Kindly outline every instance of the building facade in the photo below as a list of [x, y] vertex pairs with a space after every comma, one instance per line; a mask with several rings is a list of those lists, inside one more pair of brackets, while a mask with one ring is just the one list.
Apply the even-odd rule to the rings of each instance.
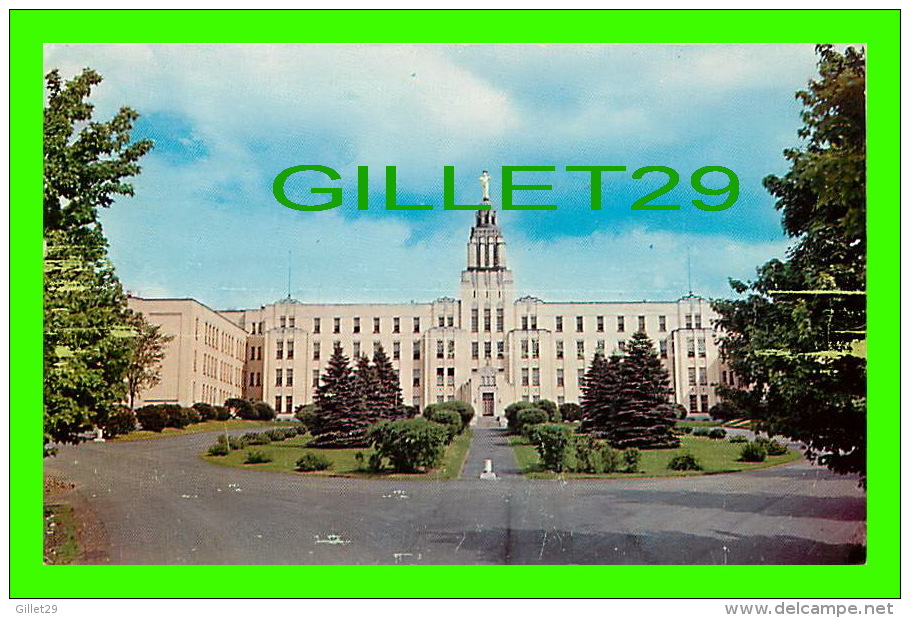
[[[466, 268], [462, 271], [458, 298], [440, 298], [429, 303], [373, 304], [307, 304], [290, 298], [255, 309], [215, 312], [192, 300], [131, 300], [131, 305], [169, 333], [179, 331], [182, 337], [167, 350], [162, 383], [143, 396], [144, 402], [173, 401], [187, 406], [198, 400], [219, 404], [231, 395], [269, 402], [280, 413], [292, 412], [300, 405], [313, 403], [315, 391], [336, 345], [349, 357], [371, 354], [382, 345], [399, 375], [404, 404], [419, 406], [455, 399], [471, 402], [479, 416], [501, 417], [510, 402], [549, 399], [560, 404], [579, 401], [581, 380], [595, 353], [622, 352], [629, 335], [643, 329], [652, 339], [669, 374], [675, 402], [694, 412], [705, 412], [716, 403], [715, 385], [733, 379], [720, 360], [712, 323], [717, 317], [705, 299], [692, 295], [668, 302], [548, 302], [530, 296], [516, 297], [503, 234], [497, 223], [496, 210], [478, 210], [467, 246]], [[204, 338], [199, 339], [197, 323], [202, 324]], [[490, 207], [487, 196], [481, 204]]]

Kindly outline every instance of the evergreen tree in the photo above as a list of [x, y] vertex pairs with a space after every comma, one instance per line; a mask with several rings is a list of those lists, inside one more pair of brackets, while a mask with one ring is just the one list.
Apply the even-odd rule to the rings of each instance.
[[364, 434], [370, 423], [370, 416], [363, 413], [363, 397], [347, 358], [344, 354], [341, 346], [337, 344], [328, 363], [327, 369], [315, 393], [316, 412], [311, 432], [315, 437], [311, 444], [317, 446], [342, 448], [368, 445]]
[[792, 168], [782, 177], [770, 176], [763, 181], [781, 211], [784, 231], [796, 240], [785, 261], [773, 260], [759, 268], [755, 282], [730, 281], [735, 292], [746, 297], [713, 303], [726, 336], [721, 348], [731, 367], [747, 386], [722, 390], [736, 408], [757, 422], [759, 429], [805, 442], [808, 456], [838, 472], [866, 473], [866, 361], [865, 357], [866, 289], [865, 53], [849, 48], [841, 55], [829, 45], [818, 46], [820, 80], [811, 81], [807, 90], [796, 93], [804, 106], [799, 136], [807, 141], [806, 147], [783, 151]]
[[377, 387], [374, 399], [375, 403], [374, 409], [382, 419], [406, 418], [408, 416], [403, 409], [401, 388], [399, 378], [389, 358], [381, 345], [375, 351], [373, 357], [373, 369], [377, 383]]
[[132, 359], [134, 331], [124, 292], [107, 257], [107, 244], [98, 217], [98, 207], [110, 207], [116, 195], [133, 195], [133, 187], [123, 180], [140, 172], [137, 161], [152, 147], [150, 140], [131, 143], [130, 135], [137, 113], [125, 107], [109, 122], [92, 122], [93, 105], [87, 102], [93, 87], [102, 81], [100, 76], [88, 68], [80, 75], [65, 84], [56, 69], [46, 75], [47, 103], [44, 112], [44, 426], [45, 454], [52, 454], [49, 442], [78, 442], [80, 433], [105, 419], [127, 395], [126, 375]]
[[584, 380], [582, 405], [584, 413], [582, 430], [595, 433], [604, 438], [617, 448], [671, 448], [679, 445], [679, 440], [672, 432], [676, 420], [666, 406], [670, 393], [669, 378], [650, 339], [643, 331], [638, 331], [630, 338], [624, 356], [613, 356], [607, 361], [597, 354]]
[[355, 367], [351, 377], [354, 403], [352, 409], [352, 413], [375, 418], [371, 420], [378, 420], [380, 415], [377, 404], [377, 396], [380, 386], [376, 370], [366, 355], [360, 355], [355, 360]]

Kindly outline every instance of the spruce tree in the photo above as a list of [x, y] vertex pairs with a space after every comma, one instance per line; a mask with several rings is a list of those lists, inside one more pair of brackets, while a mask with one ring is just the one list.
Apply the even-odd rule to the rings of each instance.
[[337, 344], [328, 363], [328, 367], [315, 393], [316, 412], [311, 432], [315, 437], [311, 444], [315, 446], [339, 448], [366, 446], [365, 433], [369, 422], [368, 417], [360, 410], [362, 402], [349, 360], [344, 354], [341, 346]]
[[582, 411], [581, 431], [600, 433], [598, 429], [609, 425], [615, 415], [618, 402], [618, 390], [620, 357], [614, 353], [608, 360], [600, 353], [596, 353], [586, 374], [581, 387], [582, 393], [581, 401]]
[[401, 389], [398, 375], [395, 370], [390, 359], [386, 354], [381, 344], [375, 351], [373, 357], [373, 369], [377, 385], [375, 396], [375, 410], [382, 419], [406, 418], [406, 414], [403, 410]]

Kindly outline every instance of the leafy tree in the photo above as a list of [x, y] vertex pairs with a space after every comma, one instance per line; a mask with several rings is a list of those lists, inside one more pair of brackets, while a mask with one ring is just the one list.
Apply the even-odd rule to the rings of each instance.
[[124, 293], [107, 256], [107, 245], [98, 217], [98, 207], [109, 207], [117, 195], [133, 195], [133, 187], [124, 180], [139, 173], [137, 161], [153, 146], [149, 139], [131, 143], [130, 135], [137, 113], [125, 107], [109, 122], [92, 122], [93, 105], [87, 101], [93, 87], [102, 81], [100, 75], [87, 68], [82, 74], [65, 83], [56, 69], [46, 75], [47, 102], [44, 111], [44, 261], [44, 434], [45, 454], [52, 454], [49, 442], [78, 442], [80, 433], [94, 424], [103, 424], [128, 393], [125, 378], [131, 360], [133, 331]]
[[369, 415], [363, 413], [363, 396], [357, 385], [348, 358], [344, 355], [341, 345], [336, 345], [320, 384], [315, 392], [316, 416], [310, 429], [315, 438], [311, 444], [316, 446], [346, 448], [344, 447], [367, 446], [366, 430], [372, 420]]
[[131, 410], [135, 409], [135, 400], [144, 389], [150, 388], [160, 382], [160, 371], [166, 344], [174, 337], [162, 334], [160, 326], [149, 323], [140, 313], [133, 312], [129, 320], [136, 335], [132, 339], [133, 346], [129, 364], [127, 368], [126, 379], [129, 398], [129, 406]]
[[607, 360], [596, 356], [584, 379], [582, 406], [584, 413], [582, 429], [604, 437], [614, 448], [669, 448], [678, 446], [679, 441], [672, 430], [676, 422], [672, 411], [667, 405], [670, 392], [668, 376], [651, 341], [642, 330], [633, 334], [622, 357], [614, 356]]
[[448, 430], [442, 425], [422, 418], [391, 420], [380, 421], [371, 426], [367, 433], [367, 438], [376, 451], [375, 456], [377, 465], [383, 458], [387, 459], [395, 472], [413, 472], [434, 467], [441, 461], [449, 436]]
[[738, 388], [725, 387], [721, 392], [740, 411], [757, 422], [757, 429], [799, 440], [807, 445], [807, 454], [836, 472], [866, 474], [866, 438], [865, 281], [866, 277], [865, 70], [865, 53], [849, 47], [842, 55], [827, 44], [816, 47], [820, 79], [811, 81], [807, 90], [796, 93], [804, 108], [799, 136], [807, 141], [805, 147], [784, 150], [791, 169], [782, 177], [770, 176], [763, 181], [782, 213], [783, 229], [796, 240], [784, 261], [772, 260], [759, 268], [754, 282], [731, 281], [732, 289], [745, 298], [714, 302], [725, 335], [721, 350], [745, 386]]

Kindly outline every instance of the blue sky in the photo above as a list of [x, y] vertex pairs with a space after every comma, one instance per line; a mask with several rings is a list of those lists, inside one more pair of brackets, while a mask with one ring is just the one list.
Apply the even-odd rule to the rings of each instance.
[[[293, 297], [312, 302], [398, 302], [456, 295], [473, 212], [442, 210], [443, 165], [455, 166], [457, 202], [476, 203], [480, 198], [479, 173], [490, 170], [493, 202], [500, 203], [502, 165], [553, 165], [557, 172], [516, 174], [516, 183], [553, 185], [552, 191], [516, 193], [516, 203], [557, 203], [557, 211], [503, 211], [500, 216], [518, 292], [552, 300], [666, 300], [687, 293], [687, 261], [691, 261], [693, 291], [708, 297], [730, 296], [727, 277], [750, 278], [759, 264], [784, 254], [788, 243], [761, 178], [788, 169], [781, 150], [797, 145], [800, 106], [793, 96], [816, 74], [812, 45], [48, 45], [44, 63], [70, 77], [89, 65], [105, 77], [93, 95], [97, 119], [107, 119], [123, 104], [141, 113], [134, 136], [154, 138], [157, 147], [143, 160], [134, 198], [123, 198], [101, 215], [113, 260], [125, 288], [138, 295], [194, 297], [216, 308], [256, 307], [287, 295], [289, 262]], [[343, 187], [345, 204], [330, 211], [302, 212], [283, 208], [272, 196], [272, 180], [285, 167], [313, 164], [333, 167], [343, 176], [339, 182], [315, 182], [312, 186]], [[691, 199], [721, 200], [696, 193], [688, 185], [692, 171], [707, 165], [728, 167], [740, 177], [740, 200], [725, 212], [704, 212], [692, 206]], [[655, 164], [678, 170], [681, 184], [659, 201], [681, 204], [680, 211], [631, 211], [632, 202], [664, 184], [660, 173], [633, 180], [633, 170]], [[603, 209], [591, 211], [589, 175], [565, 170], [570, 165], [625, 165], [627, 171], [606, 174]], [[398, 166], [398, 202], [435, 205], [430, 212], [394, 212], [383, 209], [386, 165]], [[356, 166], [370, 166], [371, 210], [356, 210]], [[288, 192], [305, 201], [305, 180], [297, 175]]]

